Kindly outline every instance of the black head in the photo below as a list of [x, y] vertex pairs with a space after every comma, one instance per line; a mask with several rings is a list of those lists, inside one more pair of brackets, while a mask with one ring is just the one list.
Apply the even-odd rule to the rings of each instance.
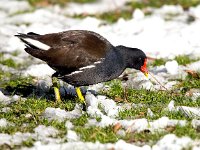
[[116, 48], [121, 52], [126, 62], [126, 67], [129, 68], [133, 68], [137, 70], [139, 70], [145, 74], [146, 77], [148, 73], [147, 66], [147, 57], [143, 51], [137, 48], [131, 48], [123, 46], [117, 46]]

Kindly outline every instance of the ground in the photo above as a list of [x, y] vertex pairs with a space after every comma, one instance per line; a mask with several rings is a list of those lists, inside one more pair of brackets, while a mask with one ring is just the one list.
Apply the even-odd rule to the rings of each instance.
[[[200, 135], [200, 107], [200, 45], [199, 41], [200, 25], [200, 1], [189, 2], [180, 0], [156, 3], [152, 0], [141, 3], [127, 0], [118, 1], [106, 0], [98, 1], [90, 0], [73, 2], [61, 0], [55, 5], [54, 1], [48, 0], [44, 1], [40, 0], [18, 1], [11, 0], [7, 1], [1, 0], [0, 5], [0, 84], [0, 149], [116, 149], [199, 149]], [[74, 87], [60, 80], [62, 103], [56, 103], [52, 87], [51, 76], [55, 71], [43, 62], [27, 54], [24, 50], [24, 45], [13, 35], [19, 33], [35, 32], [41, 34], [63, 31], [72, 29], [82, 29], [94, 31], [104, 36], [114, 45], [123, 45], [142, 49], [148, 56], [149, 79], [145, 77], [142, 73], [132, 69], [128, 69], [117, 79], [107, 82], [82, 88], [87, 104], [87, 112], [82, 111], [81, 106], [78, 102]]]

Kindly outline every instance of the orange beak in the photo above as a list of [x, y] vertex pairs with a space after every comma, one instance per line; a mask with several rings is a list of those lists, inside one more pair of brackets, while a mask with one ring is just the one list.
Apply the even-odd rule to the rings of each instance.
[[143, 72], [146, 77], [148, 77], [147, 63], [147, 57], [144, 62], [144, 63], [143, 67], [142, 65], [140, 71]]

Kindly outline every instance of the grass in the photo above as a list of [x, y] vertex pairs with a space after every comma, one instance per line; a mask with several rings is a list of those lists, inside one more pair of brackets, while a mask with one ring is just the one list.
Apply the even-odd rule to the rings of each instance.
[[91, 3], [97, 1], [95, 0], [28, 0], [28, 2], [33, 6], [37, 6], [37, 5], [41, 6], [39, 5], [44, 6], [57, 4], [63, 6], [68, 3], [70, 2], [81, 3], [79, 4], [87, 3]]
[[112, 126], [110, 126], [103, 128], [92, 126], [93, 127], [86, 128], [80, 127], [76, 127], [75, 130], [81, 137], [82, 140], [86, 142], [88, 141], [93, 142], [100, 141], [102, 143], [113, 143], [117, 141], [118, 139], [117, 134], [116, 136], [116, 132], [115, 134]]
[[[129, 2], [128, 2], [124, 8], [117, 9], [112, 11], [108, 11], [103, 13], [99, 13], [91, 15], [92, 14], [78, 14], [71, 17], [78, 18], [84, 18], [89, 16], [98, 18], [102, 20], [104, 20], [109, 23], [115, 23], [119, 18], [123, 18], [126, 20], [131, 19], [133, 11], [137, 8], [139, 8], [143, 10], [145, 10], [144, 13], [147, 15], [151, 13], [151, 12], [146, 11], [146, 7], [147, 8], [150, 7], [157, 8], [161, 7], [164, 5], [180, 5], [186, 10], [190, 7], [199, 5], [200, 4], [200, 0], [191, 0], [193, 1], [187, 0], [169, 0], [161, 1], [151, 0], [147, 0], [137, 1], [133, 0]], [[22, 11], [20, 11], [14, 14], [11, 15], [14, 15], [29, 12], [34, 11], [37, 6], [46, 7], [44, 6], [59, 4], [57, 5], [64, 6], [68, 4], [66, 3], [73, 2], [81, 4], [88, 3], [93, 3], [99, 0], [28, 0], [28, 1], [33, 7], [32, 9], [24, 12]], [[191, 22], [194, 18], [189, 18]], [[172, 17], [174, 16], [169, 16]], [[27, 26], [29, 25], [28, 23]]]
[[179, 65], [184, 65], [184, 66], [186, 65], [200, 60], [200, 58], [191, 58], [190, 56], [184, 55], [179, 55], [177, 56], [173, 59], [164, 59], [166, 58], [155, 59], [151, 64], [150, 62], [150, 66], [154, 66], [153, 67], [157, 66], [166, 65], [164, 64], [168, 61], [176, 60]]
[[[15, 124], [14, 126], [10, 126], [6, 128], [0, 128], [0, 133], [4, 133], [13, 134], [17, 132], [17, 131], [22, 132], [33, 132], [33, 129], [39, 125], [41, 124], [45, 125], [50, 126], [50, 125], [56, 128], [61, 130], [64, 128], [64, 124], [56, 121], [49, 121], [41, 117], [47, 107], [54, 107], [65, 108], [66, 103], [57, 104], [56, 102], [43, 99], [35, 99], [31, 98], [26, 100], [21, 100], [13, 104], [8, 105], [7, 107], [9, 107], [11, 108], [9, 112], [4, 113], [0, 113], [0, 118], [4, 118], [8, 119], [6, 120]], [[27, 114], [31, 114], [31, 117], [26, 117]], [[1, 105], [0, 108], [6, 107], [3, 105]], [[28, 124], [28, 126], [23, 126], [23, 124]]]
[[179, 82], [181, 83], [176, 86], [179, 88], [181, 88], [181, 92], [184, 94], [191, 89], [196, 88], [200, 88], [200, 80], [196, 78], [191, 77], [193, 76], [188, 75], [186, 79], [181, 82]]
[[[177, 85], [177, 89], [179, 89], [181, 85], [181, 87], [185, 87], [184, 91], [182, 90], [178, 93], [173, 93], [166, 91], [156, 91], [140, 90], [128, 89], [125, 94], [122, 89], [121, 83], [118, 81], [114, 81], [114, 84], [111, 85], [111, 88], [109, 92], [103, 93], [112, 98], [115, 99], [117, 98], [124, 99], [124, 98], [126, 94], [126, 101], [130, 103], [134, 103], [139, 106], [137, 108], [133, 107], [132, 109], [123, 111], [119, 113], [119, 119], [134, 119], [141, 118], [157, 119], [163, 116], [167, 116], [171, 119], [185, 119], [190, 120], [190, 118], [186, 118], [184, 115], [177, 112], [166, 112], [165, 109], [168, 105], [171, 100], [175, 100], [175, 105], [180, 106], [180, 105], [194, 107], [199, 107], [200, 103], [197, 101], [192, 101], [189, 97], [185, 97], [185, 92], [192, 88], [199, 88], [200, 86], [200, 80], [198, 79], [192, 78], [188, 79], [181, 82], [180, 85]], [[153, 111], [154, 115], [154, 117], [153, 118], [149, 118], [147, 114], [147, 109], [149, 108]]]
[[168, 61], [162, 58], [159, 59], [155, 59], [152, 63], [151, 66], [155, 67], [156, 66], [166, 65], [164, 64]]
[[[184, 136], [188, 136], [193, 139], [200, 139], [200, 135], [198, 131], [191, 126], [191, 118], [188, 118], [179, 112], [170, 112], [165, 109], [171, 100], [174, 100], [176, 106], [182, 105], [187, 106], [196, 107], [200, 107], [200, 100], [192, 101], [189, 97], [185, 97], [186, 92], [193, 88], [200, 88], [200, 80], [189, 76], [186, 79], [181, 81], [175, 88], [175, 90], [179, 90], [179, 94], [165, 91], [150, 91], [146, 90], [124, 89], [120, 80], [114, 80], [106, 83], [112, 88], [110, 90], [102, 93], [113, 99], [120, 99], [125, 101], [119, 101], [122, 103], [136, 104], [138, 106], [119, 112], [119, 115], [117, 119], [131, 119], [146, 118], [150, 121], [157, 119], [163, 116], [167, 116], [171, 119], [187, 120], [187, 125], [183, 127], [179, 126], [166, 128], [163, 132], [158, 132], [152, 133], [148, 131], [137, 133], [133, 132], [124, 134], [125, 136], [118, 135], [114, 130], [112, 125], [103, 128], [95, 126], [85, 127], [85, 125], [90, 118], [88, 114], [83, 114], [80, 118], [69, 120], [74, 124], [74, 129], [80, 136], [82, 141], [94, 142], [98, 141], [102, 143], [113, 143], [121, 139], [125, 140], [127, 142], [141, 145], [148, 144], [152, 145], [165, 135], [169, 133], [173, 133], [180, 137]], [[39, 125], [52, 126], [60, 131], [56, 138], [64, 138], [67, 133], [67, 129], [65, 127], [65, 122], [49, 121], [43, 118], [42, 115], [47, 107], [54, 107], [64, 109], [68, 111], [73, 110], [75, 103], [75, 99], [67, 99], [63, 101], [60, 104], [56, 103], [52, 97], [47, 98], [38, 98], [34, 92], [36, 91], [35, 78], [31, 77], [21, 77], [21, 75], [14, 74], [7, 72], [5, 72], [0, 69], [0, 88], [8, 92], [9, 95], [17, 94], [26, 97], [32, 95], [25, 100], [22, 99], [9, 105], [4, 105], [0, 104], [0, 110], [5, 107], [9, 107], [10, 111], [0, 113], [0, 118], [5, 118], [10, 122], [16, 124], [13, 126], [8, 126], [4, 128], [0, 128], [0, 133], [14, 134], [17, 132], [34, 132], [34, 129]], [[200, 0], [174, 0], [159, 1], [153, 0], [141, 0], [143, 2], [135, 1], [126, 4], [132, 8], [112, 11], [100, 14], [90, 15], [84, 14], [73, 16], [77, 18], [82, 18], [88, 16], [93, 16], [111, 23], [115, 22], [120, 18], [128, 19], [132, 18], [132, 13], [135, 8], [139, 8], [144, 9], [148, 7], [160, 7], [166, 4], [179, 4], [185, 9], [200, 4]], [[30, 4], [34, 6], [41, 5], [51, 5], [55, 4], [64, 5], [73, 0], [28, 0]], [[0, 64], [10, 67], [17, 70], [22, 68], [23, 64], [16, 63], [13, 59], [10, 58], [6, 59], [3, 57], [4, 53], [0, 53]], [[200, 59], [191, 59], [190, 57], [180, 55], [175, 58], [179, 65], [187, 65]], [[149, 67], [163, 65], [170, 60], [162, 59], [156, 59]], [[21, 144], [30, 147], [34, 144], [35, 140], [31, 138]], [[97, 0], [76, 0], [73, 2], [82, 3], [87, 3], [94, 2]], [[148, 116], [147, 109], [150, 108], [155, 115], [152, 117]], [[11, 147], [7, 145], [2, 145], [0, 149], [11, 149], [17, 147]], [[12, 56], [17, 56], [19, 52], [14, 52]], [[97, 117], [96, 120], [101, 121], [101, 117]], [[20, 11], [15, 14], [25, 13]], [[31, 117], [26, 117], [28, 113]], [[50, 91], [49, 95], [53, 93]]]
[[8, 54], [10, 54], [10, 57], [7, 58], [3, 56], [7, 53], [0, 52], [0, 64], [14, 69], [18, 69], [18, 70], [27, 68], [29, 64], [30, 65], [31, 63], [29, 59], [29, 63], [27, 60], [27, 63], [23, 63], [23, 64], [16, 61], [15, 58], [17, 58], [20, 53], [19, 51], [12, 51], [14, 52]]
[[184, 55], [178, 55], [180, 56], [176, 56], [175, 59], [178, 63], [180, 65], [186, 65], [197, 61], [200, 60], [200, 58], [194, 58], [196, 59], [192, 58], [188, 57], [190, 56]]
[[[3, 57], [5, 55], [2, 53], [0, 53], [0, 64], [5, 65], [12, 68], [20, 68], [21, 66], [21, 64], [17, 63], [12, 59], [11, 58], [7, 58], [7, 59]], [[14, 54], [18, 55], [15, 53], [14, 53]]]
[[[105, 127], [91, 126], [89, 127], [84, 125], [92, 118], [85, 112], [81, 117], [69, 120], [73, 123], [75, 132], [81, 137], [82, 141], [94, 142], [98, 141], [102, 143], [114, 143], [121, 139], [125, 140], [127, 142], [139, 145], [143, 145], [147, 144], [152, 145], [165, 135], [171, 133], [175, 134], [180, 137], [184, 136], [188, 136], [193, 139], [200, 139], [199, 131], [198, 131], [191, 126], [191, 122], [192, 118], [188, 118], [179, 112], [170, 112], [165, 109], [171, 100], [175, 100], [175, 106], [179, 106], [181, 105], [195, 107], [200, 107], [200, 101], [192, 101], [189, 97], [185, 97], [185, 93], [191, 89], [200, 87], [200, 80], [189, 75], [185, 80], [179, 80], [179, 84], [174, 87], [176, 92], [173, 93], [169, 91], [156, 91], [129, 89], [124, 90], [121, 81], [116, 79], [105, 83], [110, 86], [110, 90], [101, 93], [113, 99], [121, 99], [120, 103], [128, 103], [137, 105], [129, 109], [119, 112], [119, 116], [115, 119], [125, 119], [129, 120], [132, 119], [147, 118], [150, 122], [163, 116], [167, 116], [171, 119], [183, 120], [187, 120], [187, 124], [183, 127], [179, 126], [172, 127], [168, 127], [162, 131], [152, 133], [147, 130], [139, 133], [132, 132], [128, 132], [123, 136], [116, 133], [112, 125]], [[35, 94], [36, 83], [34, 82], [35, 78], [31, 77], [25, 77], [7, 72], [0, 71], [1, 88], [7, 91], [9, 95], [18, 94], [27, 97], [27, 101], [22, 99], [9, 105], [0, 104], [0, 110], [5, 107], [9, 107], [10, 109], [7, 113], [1, 112], [0, 114], [0, 118], [4, 118], [8, 121], [15, 124], [14, 126], [8, 126], [4, 128], [0, 128], [0, 133], [14, 134], [18, 132], [26, 133], [27, 132], [33, 133], [35, 128], [39, 125], [52, 126], [60, 131], [56, 138], [61, 138], [66, 140], [65, 137], [67, 133], [67, 130], [65, 126], [65, 122], [49, 121], [41, 116], [47, 107], [51, 107], [64, 109], [67, 111], [73, 110], [76, 102], [76, 98], [66, 99], [59, 104], [55, 102], [53, 97], [45, 98], [46, 97], [38, 98], [36, 92]], [[179, 56], [175, 58], [179, 64], [185, 65], [195, 61], [187, 56]], [[20, 148], [20, 146], [26, 146], [31, 147], [34, 143], [36, 139], [30, 138], [19, 146], [15, 146], [10, 148]], [[164, 64], [167, 60], [160, 59], [152, 63], [150, 67], [153, 66]], [[147, 112], [149, 107], [154, 114], [154, 117], [148, 116]], [[0, 149], [6, 149], [7, 145], [1, 145]], [[101, 117], [97, 117], [96, 120], [101, 121]], [[47, 94], [52, 94], [52, 90], [51, 92]], [[1, 57], [3, 59], [3, 53]]]
[[[129, 2], [128, 1], [127, 5], [132, 7], [133, 8], [140, 8], [140, 9], [148, 7], [152, 7], [156, 8], [160, 7], [164, 5], [181, 5], [184, 9], [188, 9], [189, 7], [196, 6], [200, 3], [200, 0], [167, 0], [163, 1], [149, 0], [145, 0], [137, 1], [133, 0]], [[92, 3], [98, 1], [96, 0], [28, 0], [29, 3], [33, 5], [42, 4], [58, 4], [62, 5], [67, 3], [69, 2], [82, 3], [80, 4], [87, 3]]]
[[200, 4], [200, 0], [163, 0], [165, 1], [161, 0], [163, 1], [151, 0], [147, 0], [135, 1], [133, 0], [130, 2], [126, 4], [134, 8], [138, 8], [142, 9], [144, 8], [151, 7], [158, 8], [163, 6], [164, 5], [181, 5], [184, 9], [188, 9], [189, 7], [196, 6], [199, 4]]
[[[84, 18], [89, 16], [98, 18], [102, 20], [104, 20], [109, 23], [113, 23], [117, 22], [119, 18], [124, 18], [122, 19], [128, 20], [132, 18], [132, 14], [135, 9], [138, 8], [144, 10], [144, 14], [147, 15], [151, 14], [151, 12], [148, 12], [146, 8], [150, 7], [154, 8], [158, 8], [163, 6], [164, 5], [178, 5], [182, 6], [184, 10], [186, 10], [190, 7], [196, 6], [200, 4], [200, 0], [191, 0], [193, 1], [187, 0], [167, 0], [163, 1], [151, 0], [144, 0], [138, 1], [132, 0], [125, 5], [127, 6], [123, 9], [117, 9], [113, 11], [110, 11], [103, 13], [93, 15], [87, 14], [83, 14], [75, 15], [72, 17], [79, 18]], [[190, 22], [194, 20], [194, 18], [189, 18], [188, 22]], [[168, 20], [173, 17], [174, 16], [169, 16]]]
[[123, 9], [121, 10], [110, 11], [108, 12], [92, 15], [88, 14], [81, 14], [75, 15], [72, 17], [82, 19], [86, 17], [94, 17], [105, 21], [109, 23], [113, 23], [117, 22], [119, 18], [124, 18], [122, 19], [128, 20], [132, 18], [132, 10], [128, 9]]
[[161, 138], [166, 134], [168, 133], [166, 132], [161, 132], [151, 133], [147, 131], [145, 132], [146, 131], [139, 133], [130, 133], [126, 134], [126, 135], [123, 139], [128, 142], [131, 143], [135, 143], [137, 144], [138, 142], [138, 145], [145, 145], [147, 143], [152, 146], [154, 144]]
[[80, 117], [76, 119], [73, 119], [72, 121], [73, 125], [82, 127], [83, 126], [88, 122], [88, 117], [90, 117], [86, 114], [85, 114]]

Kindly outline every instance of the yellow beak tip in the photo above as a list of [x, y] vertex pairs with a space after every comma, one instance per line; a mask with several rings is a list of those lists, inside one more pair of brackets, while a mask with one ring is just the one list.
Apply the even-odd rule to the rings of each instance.
[[144, 74], [148, 79], [148, 72], [145, 72]]

